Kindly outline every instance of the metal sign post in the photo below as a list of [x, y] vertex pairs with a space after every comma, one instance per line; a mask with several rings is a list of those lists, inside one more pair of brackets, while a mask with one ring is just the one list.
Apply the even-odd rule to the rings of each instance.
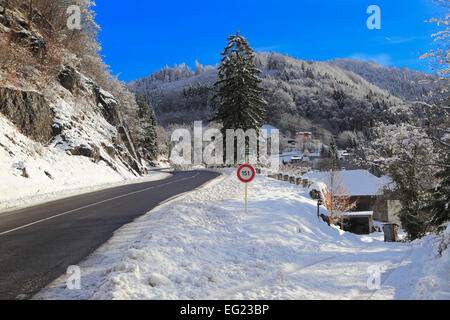
[[248, 188], [247, 184], [253, 180], [255, 176], [255, 171], [253, 167], [251, 165], [245, 164], [238, 168], [237, 175], [240, 181], [242, 181], [245, 185], [245, 200], [244, 198], [245, 204], [245, 214], [247, 214], [247, 200]]
[[248, 190], [247, 183], [245, 183], [245, 204], [244, 213], [247, 214], [247, 206]]
[[[248, 190], [248, 185], [249, 184], [245, 183], [245, 207], [244, 212], [246, 216], [247, 214], [247, 208]], [[246, 148], [245, 153], [245, 163], [248, 164], [249, 162], [249, 160], [250, 148]]]
[[317, 215], [319, 222], [320, 220], [320, 207], [323, 203], [323, 201], [320, 197], [320, 199], [318, 199], [317, 204]]

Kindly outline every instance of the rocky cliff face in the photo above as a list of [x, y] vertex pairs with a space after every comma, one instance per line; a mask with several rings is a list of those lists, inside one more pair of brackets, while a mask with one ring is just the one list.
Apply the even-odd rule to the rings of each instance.
[[[72, 117], [72, 121], [77, 123], [60, 123], [55, 117], [59, 111], [54, 111], [53, 103], [41, 94], [37, 92], [4, 87], [0, 87], [0, 112], [15, 125], [22, 134], [40, 143], [47, 145], [54, 139], [61, 138], [67, 142], [65, 131], [77, 127], [83, 128], [83, 118]], [[114, 97], [86, 78], [84, 84], [80, 83], [83, 76], [70, 67], [66, 67], [59, 78], [62, 86], [72, 93], [81, 89], [84, 93], [87, 105], [91, 104], [93, 112], [98, 112], [97, 116], [103, 117], [116, 130], [111, 139], [112, 147], [106, 152], [120, 158], [130, 170], [140, 174], [143, 170], [131, 136], [123, 117], [118, 109], [118, 103]], [[87, 152], [85, 147], [75, 144], [70, 150], [71, 155], [78, 155], [100, 160], [99, 150], [103, 145], [97, 146], [91, 143], [90, 152]]]
[[0, 31], [4, 32], [3, 36], [8, 38], [12, 43], [27, 49], [35, 56], [42, 59], [47, 53], [47, 45], [42, 35], [38, 33], [33, 29], [33, 25], [35, 25], [41, 29], [47, 31], [51, 31], [51, 25], [37, 10], [33, 10], [28, 22], [18, 9], [13, 6], [8, 4], [8, 1], [4, 1], [4, 3], [0, 2]]
[[0, 88], [0, 112], [4, 115], [24, 134], [32, 139], [45, 144], [46, 143], [53, 138], [52, 129], [54, 113], [44, 96], [36, 92], [19, 90], [10, 88]]
[[[134, 143], [127, 125], [119, 109], [119, 105], [114, 96], [101, 88], [91, 80], [78, 73], [73, 67], [67, 66], [61, 71], [58, 77], [61, 85], [72, 94], [85, 95], [90, 101], [95, 103], [94, 110], [99, 112], [108, 123], [116, 128], [116, 134], [112, 141], [114, 152], [108, 151], [108, 153], [112, 153], [118, 156], [125, 161], [128, 166], [138, 173], [142, 173], [142, 169], [139, 156], [136, 151]], [[78, 152], [71, 150], [72, 154], [78, 154]], [[80, 155], [91, 153], [81, 152]], [[83, 148], [77, 148], [74, 150], [83, 150]]]
[[32, 22], [26, 21], [19, 10], [3, 7], [0, 1], [0, 53], [13, 57], [28, 53], [31, 58], [29, 66], [20, 65], [17, 61], [29, 63], [25, 60], [17, 60], [13, 63], [0, 65], [0, 181], [4, 182], [5, 189], [0, 188], [0, 208], [8, 198], [9, 190], [14, 190], [10, 196], [23, 196], [61, 189], [86, 186], [112, 182], [139, 176], [144, 172], [131, 135], [120, 109], [119, 101], [111, 94], [76, 69], [77, 61], [71, 61], [71, 54], [66, 54], [60, 65], [54, 65], [54, 75], [44, 74], [37, 62], [47, 55], [48, 45], [38, 30], [51, 27], [38, 11], [34, 10]]

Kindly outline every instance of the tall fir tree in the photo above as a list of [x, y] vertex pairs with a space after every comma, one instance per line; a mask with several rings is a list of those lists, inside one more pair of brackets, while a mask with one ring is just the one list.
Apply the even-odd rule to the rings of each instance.
[[447, 165], [437, 172], [436, 177], [439, 181], [439, 184], [434, 188], [429, 191], [432, 199], [426, 207], [426, 209], [430, 212], [431, 216], [431, 223], [436, 226], [439, 226], [450, 220], [450, 156], [448, 153], [445, 160], [446, 164]]
[[157, 144], [156, 121], [156, 117], [153, 109], [141, 95], [137, 99], [137, 103], [139, 108], [138, 113], [143, 131], [141, 139], [139, 139], [138, 146], [139, 151], [142, 157], [152, 160], [157, 157], [158, 148]]
[[255, 59], [255, 53], [245, 38], [240, 35], [238, 30], [236, 34], [226, 38], [229, 42], [222, 55], [221, 63], [218, 69], [218, 74], [219, 80], [214, 85], [216, 92], [212, 102], [216, 105], [216, 113], [213, 120], [222, 123], [224, 130], [229, 129], [242, 129], [245, 131], [249, 129], [254, 129], [258, 132], [264, 123], [267, 112], [267, 103], [263, 98], [263, 94], [264, 90], [260, 87], [262, 80], [257, 76], [262, 72], [256, 68]]

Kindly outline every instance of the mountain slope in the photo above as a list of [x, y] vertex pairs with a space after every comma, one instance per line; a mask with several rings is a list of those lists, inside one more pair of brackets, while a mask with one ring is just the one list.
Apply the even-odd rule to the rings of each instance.
[[436, 76], [407, 68], [384, 67], [375, 62], [367, 62], [358, 60], [340, 59], [326, 61], [331, 64], [359, 75], [369, 82], [406, 101], [424, 101], [429, 99], [429, 93], [435, 92], [443, 85], [435, 81]]
[[[353, 130], [362, 131], [373, 125], [375, 119], [390, 122], [405, 121], [411, 114], [410, 104], [402, 97], [408, 95], [408, 90], [403, 90], [404, 94], [398, 97], [386, 90], [390, 85], [381, 86], [381, 80], [376, 82], [374, 76], [365, 78], [346, 68], [338, 66], [337, 63], [317, 62], [299, 60], [276, 53], [258, 53], [256, 60], [258, 67], [262, 70], [263, 86], [266, 90], [265, 98], [269, 103], [269, 113], [267, 122], [285, 131], [306, 130], [315, 130], [320, 134], [330, 130], [334, 135], [345, 130]], [[213, 113], [213, 107], [210, 102], [213, 92], [212, 84], [217, 80], [216, 69], [198, 70], [194, 72], [183, 64], [174, 68], [165, 68], [147, 78], [139, 79], [129, 83], [129, 88], [137, 94], [142, 95], [153, 105], [161, 124], [166, 125], [173, 123], [190, 123], [195, 120], [209, 119]], [[414, 79], [432, 77], [424, 74], [412, 72]], [[417, 88], [411, 85], [411, 90], [416, 89], [415, 99], [423, 92], [424, 88]], [[408, 77], [409, 73], [405, 73], [405, 83], [412, 81]], [[381, 74], [391, 72], [390, 70], [380, 69]]]

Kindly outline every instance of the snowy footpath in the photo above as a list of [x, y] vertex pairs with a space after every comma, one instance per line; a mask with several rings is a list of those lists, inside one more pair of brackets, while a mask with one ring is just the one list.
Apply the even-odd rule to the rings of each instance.
[[[450, 255], [447, 249], [440, 258], [435, 250], [442, 237], [433, 236], [411, 243], [384, 243], [382, 233], [360, 236], [342, 231], [318, 220], [316, 204], [301, 187], [259, 176], [249, 186], [249, 200], [248, 215], [244, 214], [243, 194], [244, 186], [237, 178], [234, 170], [226, 170], [224, 175], [198, 190], [164, 204], [116, 232], [110, 240], [79, 265], [81, 269], [81, 290], [69, 290], [66, 285], [67, 275], [62, 276], [33, 298], [38, 299], [450, 299]], [[449, 228], [444, 235], [450, 237]]]

